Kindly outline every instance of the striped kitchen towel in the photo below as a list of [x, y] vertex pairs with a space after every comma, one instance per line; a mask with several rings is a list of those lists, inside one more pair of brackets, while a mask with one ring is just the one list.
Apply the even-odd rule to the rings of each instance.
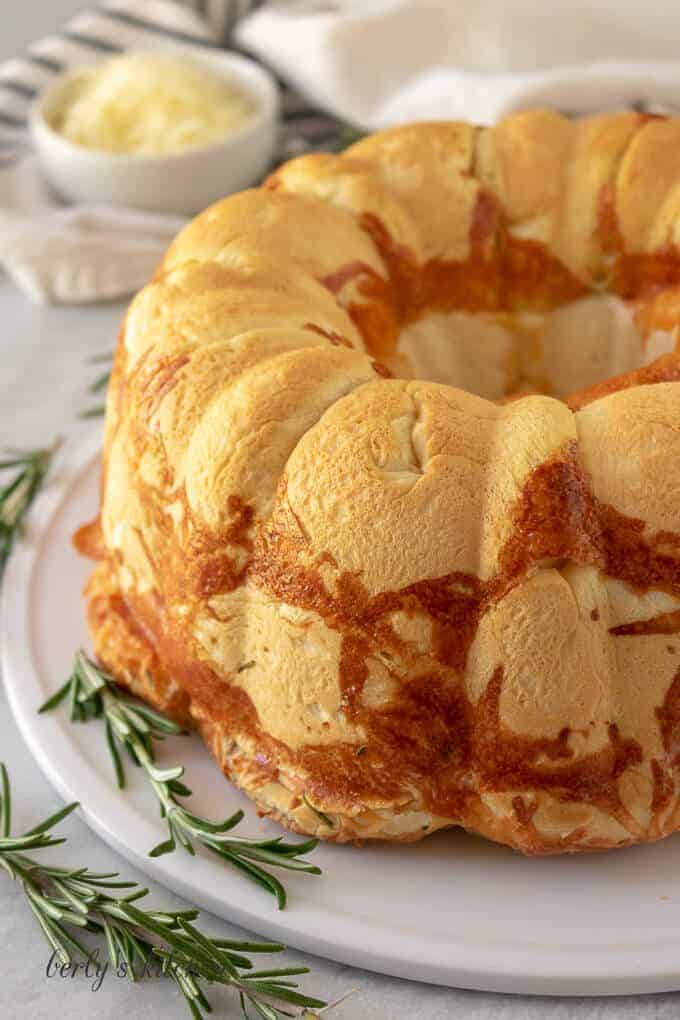
[[[28, 106], [55, 75], [73, 66], [102, 59], [128, 49], [150, 50], [200, 47], [221, 47], [228, 38], [237, 20], [262, 4], [262, 0], [186, 0], [185, 4], [171, 0], [110, 0], [96, 7], [87, 9], [65, 24], [61, 30], [30, 45], [23, 54], [0, 65], [0, 167], [8, 165], [26, 150], [28, 142], [26, 129]], [[324, 113], [290, 88], [279, 78], [282, 95], [283, 121], [276, 162], [312, 149], [333, 149], [342, 143], [344, 128], [339, 120]]]
[[[184, 5], [171, 0], [109, 0], [78, 15], [57, 32], [30, 45], [25, 53], [0, 65], [0, 265], [33, 301], [79, 303], [107, 300], [133, 292], [149, 278], [172, 237], [183, 224], [177, 217], [98, 207], [65, 207], [57, 202], [41, 178], [28, 133], [27, 120], [30, 103], [55, 75], [81, 63], [94, 62], [127, 50], [161, 50], [219, 47], [237, 19], [259, 5], [260, 0], [189, 0]], [[279, 79], [282, 95], [282, 122], [275, 163], [311, 149], [333, 149], [342, 144], [344, 128], [339, 121], [317, 110]]]
[[179, 0], [196, 10], [207, 22], [223, 42], [227, 42], [237, 22], [257, 7], [262, 5], [266, 0]]

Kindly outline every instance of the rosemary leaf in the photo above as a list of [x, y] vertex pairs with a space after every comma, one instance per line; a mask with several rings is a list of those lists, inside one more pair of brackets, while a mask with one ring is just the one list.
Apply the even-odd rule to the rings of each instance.
[[329, 828], [335, 828], [335, 825], [332, 819], [325, 813], [311, 804], [304, 793], [302, 799], [306, 806]]
[[110, 370], [107, 371], [99, 375], [88, 387], [88, 393], [95, 394], [106, 389], [109, 383], [111, 374]]
[[11, 823], [11, 798], [8, 773], [3, 762], [0, 766], [0, 835], [3, 838], [9, 838]]
[[[0, 866], [12, 878], [21, 883], [29, 905], [46, 940], [61, 963], [92, 959], [92, 952], [78, 938], [73, 929], [87, 931], [103, 939], [108, 959], [115, 969], [124, 962], [131, 982], [139, 979], [143, 967], [154, 957], [160, 962], [162, 973], [173, 981], [183, 995], [190, 1015], [202, 1020], [212, 1011], [204, 986], [212, 983], [227, 986], [237, 995], [243, 1017], [259, 1016], [274, 1020], [293, 1015], [286, 1007], [290, 1004], [308, 1009], [324, 1008], [325, 1003], [298, 990], [297, 983], [288, 979], [307, 973], [306, 967], [252, 970], [252, 961], [242, 953], [277, 953], [284, 948], [278, 944], [236, 941], [210, 938], [194, 923], [201, 915], [197, 909], [178, 911], [144, 910], [133, 904], [148, 895], [148, 890], [133, 882], [117, 881], [117, 873], [95, 873], [86, 868], [64, 868], [47, 865], [23, 854], [28, 845], [54, 846], [65, 841], [52, 835], [52, 829], [76, 806], [67, 805], [21, 836], [10, 836], [10, 785], [6, 769], [0, 762], [0, 802], [3, 837], [0, 841]], [[121, 895], [112, 894], [112, 889], [133, 889]]]
[[[90, 363], [94, 365], [101, 364], [105, 364], [108, 366], [105, 371], [99, 373], [88, 386], [88, 393], [94, 395], [105, 392], [109, 384], [111, 376], [111, 365], [113, 358], [113, 354], [109, 352], [102, 352], [90, 358]], [[101, 417], [105, 414], [106, 406], [104, 402], [100, 404], [93, 405], [82, 410], [78, 416], [81, 419], [88, 419]]]
[[72, 802], [61, 809], [26, 833], [25, 836], [33, 836], [44, 833], [58, 824], [62, 820], [70, 814], [79, 806], [78, 802]]
[[15, 470], [14, 476], [6, 483], [0, 486], [0, 576], [11, 551], [21, 534], [27, 514], [45, 479], [53, 457], [61, 441], [57, 439], [50, 447], [25, 451], [11, 450], [6, 459], [0, 461], [0, 472]]
[[66, 683], [53, 694], [39, 709], [39, 713], [44, 713], [51, 710], [59, 705], [70, 692], [71, 684], [71, 678]]
[[81, 411], [78, 416], [82, 420], [86, 420], [104, 416], [106, 408], [106, 404], [100, 404], [98, 405], [94, 405]]
[[125, 775], [121, 759], [116, 745], [112, 727], [110, 722], [107, 718], [105, 721], [105, 729], [107, 744], [113, 764], [118, 788], [122, 790], [125, 786]]
[[265, 840], [254, 840], [228, 835], [242, 820], [243, 812], [239, 810], [224, 820], [214, 821], [188, 811], [177, 799], [191, 796], [191, 790], [181, 781], [185, 771], [182, 765], [159, 766], [154, 762], [154, 743], [168, 734], [178, 734], [184, 731], [175, 722], [125, 696], [111, 676], [81, 650], [76, 653], [71, 677], [65, 686], [45, 702], [40, 711], [52, 709], [68, 698], [72, 722], [85, 722], [92, 718], [103, 718], [106, 738], [118, 786], [124, 787], [125, 776], [120, 749], [125, 748], [134, 763], [144, 771], [157, 800], [161, 816], [166, 822], [169, 837], [150, 849], [150, 856], [156, 858], [175, 851], [178, 845], [191, 855], [195, 854], [195, 842], [207, 848], [276, 898], [280, 910], [287, 904], [285, 888], [269, 869], [276, 868], [315, 875], [321, 874], [320, 869], [305, 859], [305, 855], [315, 849], [318, 840], [310, 839], [299, 842], [286, 842], [281, 837]]

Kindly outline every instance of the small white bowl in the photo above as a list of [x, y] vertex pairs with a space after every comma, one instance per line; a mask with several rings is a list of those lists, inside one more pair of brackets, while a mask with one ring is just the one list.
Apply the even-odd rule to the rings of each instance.
[[105, 203], [190, 216], [222, 197], [258, 182], [270, 166], [276, 138], [279, 103], [278, 89], [272, 76], [250, 59], [219, 51], [185, 53], [180, 50], [178, 54], [201, 64], [223, 77], [252, 99], [255, 109], [243, 126], [223, 140], [177, 153], [158, 156], [142, 154], [118, 154], [77, 146], [63, 137], [50, 126], [49, 115], [59, 107], [77, 68], [58, 76], [34, 103], [30, 115], [31, 134], [46, 177], [57, 193], [72, 203]]

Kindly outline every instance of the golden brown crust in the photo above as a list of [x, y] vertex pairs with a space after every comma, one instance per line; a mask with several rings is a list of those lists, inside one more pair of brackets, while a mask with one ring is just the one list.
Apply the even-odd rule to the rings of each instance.
[[[310, 155], [278, 169], [264, 188], [228, 198], [197, 217], [174, 241], [153, 282], [132, 301], [120, 339], [108, 410], [101, 518], [104, 556], [88, 587], [90, 625], [98, 655], [133, 691], [181, 717], [189, 711], [223, 769], [268, 813], [293, 829], [340, 841], [369, 838], [411, 840], [456, 823], [529, 853], [575, 852], [657, 839], [680, 826], [680, 518], [680, 356], [673, 352], [680, 319], [675, 157], [680, 122], [623, 114], [572, 122], [549, 110], [511, 116], [492, 128], [440, 123], [396, 128], [363, 140], [341, 156]], [[501, 399], [520, 390], [540, 391], [509, 402]], [[96, 533], [80, 540], [97, 553]]]

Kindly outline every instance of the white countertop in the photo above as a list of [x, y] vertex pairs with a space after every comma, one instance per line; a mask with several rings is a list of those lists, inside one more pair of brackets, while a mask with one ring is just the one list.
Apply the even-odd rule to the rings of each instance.
[[[5, 279], [0, 279], [0, 444], [28, 446], [47, 444], [56, 434], [96, 427], [76, 422], [77, 412], [91, 402], [85, 390], [98, 368], [88, 364], [88, 355], [112, 349], [123, 305], [117, 304], [76, 308], [36, 307], [17, 293]], [[501, 1020], [577, 1018], [581, 1020], [615, 1020], [630, 1018], [676, 1018], [680, 1009], [680, 995], [672, 994], [621, 999], [579, 999], [533, 998], [451, 990], [383, 977], [292, 952], [289, 957], [308, 964], [312, 970], [304, 988], [331, 1001], [353, 988], [357, 992], [329, 1015], [338, 1020], [396, 1020], [401, 1017], [434, 1020], [457, 1017]], [[1, 874], [0, 879], [0, 1017], [10, 1020], [36, 1020], [96, 1015], [103, 1020], [124, 1016], [178, 1018], [189, 1016], [183, 1002], [170, 983], [154, 978], [135, 986], [109, 975], [96, 993], [85, 978], [64, 980], [45, 976], [49, 952], [19, 888]], [[0, 687], [0, 758], [8, 764], [13, 785], [15, 828], [28, 827], [57, 809], [57, 798], [40, 773], [14, 727], [4, 694]], [[78, 0], [24, 0], [13, 7], [11, 21], [5, 22], [0, 40], [0, 57], [16, 52], [25, 42], [44, 33], [82, 5]], [[70, 844], [56, 852], [62, 860], [105, 870], [121, 870], [126, 877], [143, 878], [89, 831], [76, 816], [61, 826]], [[238, 1008], [226, 989], [209, 993], [217, 1017], [238, 1018]], [[144, 879], [158, 904], [176, 900], [169, 893]], [[205, 926], [224, 933], [228, 925], [204, 914]]]

